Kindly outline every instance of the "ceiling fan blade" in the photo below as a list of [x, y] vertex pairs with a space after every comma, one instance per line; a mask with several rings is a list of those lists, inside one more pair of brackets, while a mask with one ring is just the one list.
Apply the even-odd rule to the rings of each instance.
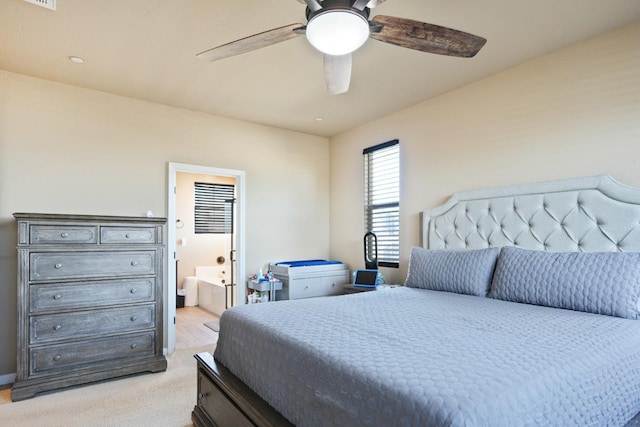
[[486, 39], [478, 36], [449, 28], [407, 19], [381, 15], [376, 15], [371, 22], [382, 26], [380, 30], [371, 32], [370, 37], [380, 41], [411, 49], [437, 54], [460, 57], [473, 57], [486, 44]]
[[349, 88], [351, 75], [352, 61], [352, 55], [349, 54], [337, 56], [324, 54], [324, 71], [328, 94], [335, 95], [347, 92]]
[[316, 12], [322, 8], [318, 0], [299, 0], [297, 1], [303, 4], [306, 4], [312, 12]]
[[368, 4], [367, 3], [367, 7], [371, 9], [376, 7], [378, 5], [384, 2], [386, 0], [370, 0]]
[[213, 61], [237, 55], [274, 44], [285, 41], [298, 36], [300, 33], [295, 31], [305, 26], [301, 24], [292, 24], [273, 29], [244, 38], [198, 53], [196, 56], [201, 59], [209, 61]]

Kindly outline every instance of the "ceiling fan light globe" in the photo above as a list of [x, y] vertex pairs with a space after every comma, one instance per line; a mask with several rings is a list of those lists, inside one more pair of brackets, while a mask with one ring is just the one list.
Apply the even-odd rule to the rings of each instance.
[[356, 13], [346, 10], [329, 10], [325, 12], [317, 14], [309, 20], [306, 30], [306, 36], [311, 45], [324, 54], [339, 56], [348, 54], [353, 52], [363, 45], [369, 37], [369, 24], [366, 18]]

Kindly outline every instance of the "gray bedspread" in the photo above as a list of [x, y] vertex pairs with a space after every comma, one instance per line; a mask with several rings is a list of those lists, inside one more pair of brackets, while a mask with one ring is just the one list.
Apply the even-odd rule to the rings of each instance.
[[399, 287], [358, 294], [241, 306], [225, 311], [220, 322], [221, 329], [215, 357], [290, 421], [299, 426], [571, 426], [622, 426], [640, 410], [640, 321], [516, 303], [451, 293]]

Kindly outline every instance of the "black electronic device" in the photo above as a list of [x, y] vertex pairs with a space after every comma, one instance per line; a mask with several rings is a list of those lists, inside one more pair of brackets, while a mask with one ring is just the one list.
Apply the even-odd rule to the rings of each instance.
[[363, 242], [364, 244], [364, 253], [365, 269], [372, 270], [378, 270], [378, 261], [377, 240], [377, 236], [373, 232], [369, 231], [364, 236]]
[[368, 269], [360, 269], [355, 271], [353, 285], [356, 287], [365, 287], [372, 288], [376, 286], [378, 270]]

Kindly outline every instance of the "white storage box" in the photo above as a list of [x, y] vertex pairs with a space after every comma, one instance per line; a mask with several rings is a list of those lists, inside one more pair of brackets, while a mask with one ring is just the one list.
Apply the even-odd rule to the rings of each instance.
[[343, 294], [343, 285], [350, 283], [349, 276], [349, 270], [346, 265], [338, 261], [316, 260], [303, 260], [299, 261], [288, 261], [275, 263], [270, 265], [272, 274], [283, 282], [283, 289], [277, 295], [278, 299], [294, 299]]

